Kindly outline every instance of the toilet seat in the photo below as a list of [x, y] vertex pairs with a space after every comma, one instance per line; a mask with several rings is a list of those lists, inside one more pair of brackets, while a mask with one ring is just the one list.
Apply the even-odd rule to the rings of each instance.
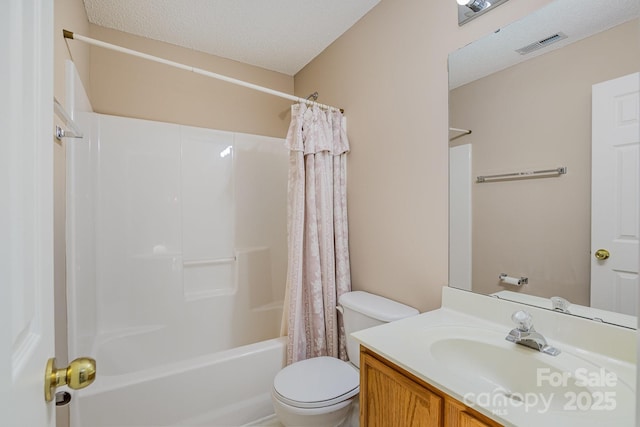
[[277, 374], [274, 380], [274, 396], [283, 403], [298, 408], [318, 408], [330, 406], [345, 401], [358, 394], [359, 390], [359, 373], [351, 364], [332, 357], [323, 356], [296, 362], [286, 367]]

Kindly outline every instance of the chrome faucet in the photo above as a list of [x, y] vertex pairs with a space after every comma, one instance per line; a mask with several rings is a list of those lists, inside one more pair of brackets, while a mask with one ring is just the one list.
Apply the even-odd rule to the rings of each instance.
[[546, 339], [539, 333], [535, 331], [532, 322], [532, 316], [528, 313], [524, 311], [517, 311], [513, 313], [511, 319], [519, 326], [511, 330], [505, 339], [511, 342], [529, 347], [549, 355], [556, 356], [562, 352], [560, 350], [547, 344]]

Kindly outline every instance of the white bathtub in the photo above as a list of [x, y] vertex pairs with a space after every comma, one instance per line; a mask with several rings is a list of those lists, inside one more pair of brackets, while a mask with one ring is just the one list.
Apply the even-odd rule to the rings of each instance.
[[105, 365], [105, 373], [101, 375], [101, 368], [98, 361], [96, 381], [89, 388], [74, 392], [71, 408], [71, 427], [81, 427], [204, 426], [213, 427], [245, 425], [273, 414], [270, 393], [274, 377], [284, 365], [286, 338], [277, 338], [179, 362], [158, 366], [131, 373], [123, 373], [116, 375], [105, 375], [117, 371]]

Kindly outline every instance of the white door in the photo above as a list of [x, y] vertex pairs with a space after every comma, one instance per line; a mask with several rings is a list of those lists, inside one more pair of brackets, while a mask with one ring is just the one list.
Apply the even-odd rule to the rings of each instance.
[[450, 213], [449, 234], [449, 285], [459, 289], [472, 290], [472, 209], [471, 205], [472, 197], [472, 147], [470, 143], [449, 148], [449, 209]]
[[53, 143], [52, 131], [53, 91], [52, 46], [53, 0], [1, 0], [0, 6], [0, 271], [0, 425], [15, 427], [50, 427], [55, 425], [55, 405], [44, 401], [44, 373], [47, 359], [54, 355], [53, 298]]
[[638, 284], [640, 205], [639, 201], [640, 129], [640, 72], [594, 85], [592, 95], [592, 219], [591, 242], [591, 306], [632, 315], [637, 314]]

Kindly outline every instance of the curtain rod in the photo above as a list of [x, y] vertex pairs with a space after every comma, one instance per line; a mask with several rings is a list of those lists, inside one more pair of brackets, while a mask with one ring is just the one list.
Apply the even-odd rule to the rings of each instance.
[[89, 44], [142, 58], [206, 76], [251, 89], [276, 96], [296, 102], [303, 103], [310, 105], [316, 105], [322, 108], [344, 113], [343, 109], [323, 104], [283, 92], [275, 90], [254, 84], [191, 66], [168, 60], [116, 45], [108, 43], [77, 34], [73, 32], [63, 29], [63, 34], [64, 38], [82, 41]]

